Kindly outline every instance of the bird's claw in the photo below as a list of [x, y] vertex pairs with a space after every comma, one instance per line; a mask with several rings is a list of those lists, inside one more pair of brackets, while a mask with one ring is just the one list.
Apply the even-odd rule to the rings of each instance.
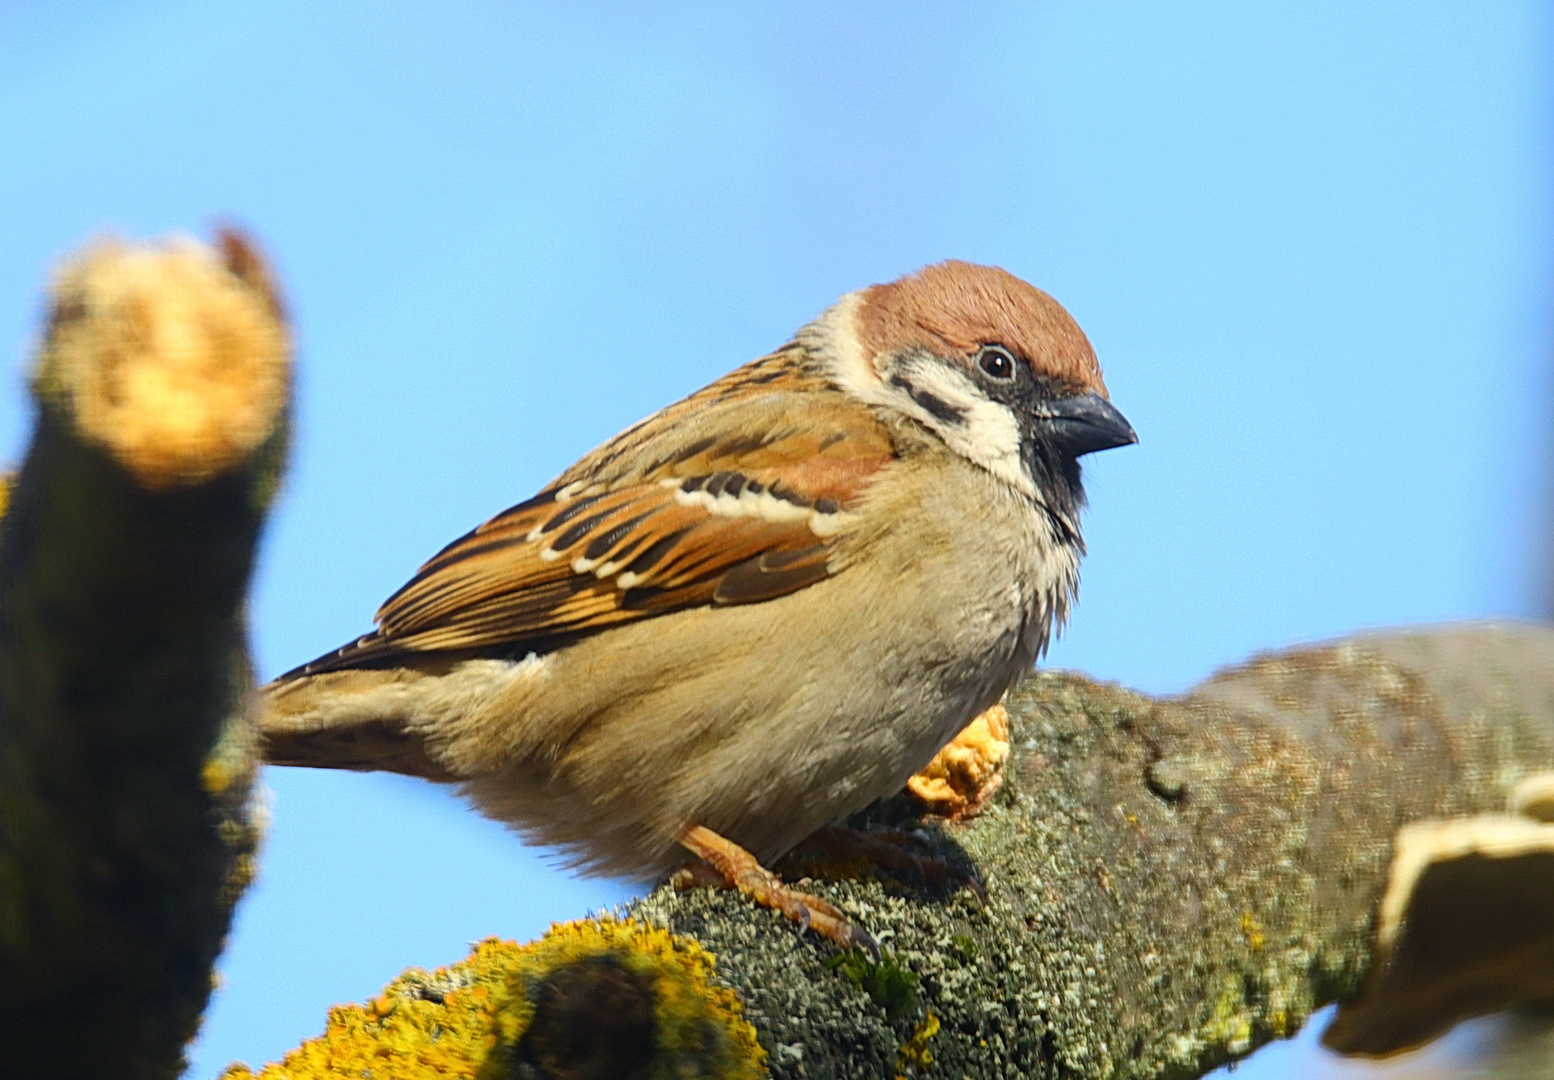
[[873, 963], [880, 964], [882, 957], [880, 948], [874, 937], [867, 932], [857, 927], [850, 927], [852, 946], [868, 953]]
[[811, 929], [842, 948], [863, 948], [878, 961], [879, 949], [872, 936], [854, 926], [842, 911], [823, 898], [788, 888], [777, 875], [766, 869], [748, 852], [710, 830], [700, 826], [692, 826], [681, 835], [681, 843], [720, 873], [728, 884], [738, 889], [760, 904], [778, 911], [799, 924], [800, 932]]

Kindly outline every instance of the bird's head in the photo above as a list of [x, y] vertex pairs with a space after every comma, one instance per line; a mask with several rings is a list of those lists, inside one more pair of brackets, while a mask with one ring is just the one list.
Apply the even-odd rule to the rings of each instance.
[[1137, 442], [1132, 426], [1110, 402], [1094, 352], [1075, 320], [1050, 296], [1000, 268], [946, 260], [896, 280], [848, 294], [810, 327], [807, 336], [824, 358], [837, 385], [862, 401], [894, 410], [934, 432], [947, 447], [1067, 519], [1083, 502], [1078, 458], [1087, 453]]

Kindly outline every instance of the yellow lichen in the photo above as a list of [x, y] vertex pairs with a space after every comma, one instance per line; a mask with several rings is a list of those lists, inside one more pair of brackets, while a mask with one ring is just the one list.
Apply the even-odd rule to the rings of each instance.
[[1217, 999], [1209, 1022], [1203, 1030], [1210, 1044], [1221, 1044], [1234, 1053], [1242, 1052], [1249, 1047], [1253, 1031], [1251, 1019], [1246, 1007], [1244, 986], [1238, 978], [1227, 978]]
[[508, 1075], [515, 1051], [534, 1019], [535, 1007], [530, 995], [549, 976], [584, 961], [607, 957], [652, 987], [653, 1051], [648, 1077], [754, 1078], [764, 1075], [764, 1054], [734, 992], [711, 984], [715, 959], [695, 942], [630, 920], [582, 920], [556, 925], [542, 938], [525, 946], [492, 938], [478, 944], [467, 959], [430, 974], [411, 968], [365, 1005], [337, 1006], [329, 1011], [325, 1032], [255, 1073], [242, 1063], [229, 1067], [220, 1080], [306, 1080], [325, 1077], [495, 1080]]
[[217, 757], [212, 757], [206, 761], [201, 771], [201, 784], [206, 792], [215, 795], [223, 793], [231, 783], [234, 778], [233, 771], [227, 762]]
[[905, 1080], [909, 1077], [917, 1075], [918, 1070], [927, 1068], [933, 1062], [933, 1056], [928, 1047], [928, 1043], [940, 1031], [941, 1023], [937, 1015], [929, 1011], [923, 1021], [917, 1025], [910, 1040], [900, 1048], [898, 1063], [898, 1075], [896, 1080]]
[[1260, 951], [1266, 942], [1261, 926], [1250, 911], [1243, 911], [1241, 918], [1241, 928], [1243, 935], [1249, 946], [1254, 951]]

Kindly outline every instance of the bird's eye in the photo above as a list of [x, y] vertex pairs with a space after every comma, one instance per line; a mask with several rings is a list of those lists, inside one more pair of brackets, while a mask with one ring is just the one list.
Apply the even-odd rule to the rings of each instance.
[[1006, 380], [1013, 377], [1016, 364], [1008, 351], [999, 346], [983, 346], [978, 355], [978, 364], [984, 372], [995, 379]]

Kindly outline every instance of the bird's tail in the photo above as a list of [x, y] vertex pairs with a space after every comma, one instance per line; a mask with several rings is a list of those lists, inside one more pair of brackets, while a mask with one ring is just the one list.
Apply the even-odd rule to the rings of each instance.
[[421, 734], [414, 729], [418, 701], [417, 684], [434, 676], [408, 667], [334, 671], [311, 675], [291, 673], [261, 688], [259, 728], [265, 760], [271, 764], [366, 771], [390, 771], [440, 781], [457, 779], [431, 755]]

